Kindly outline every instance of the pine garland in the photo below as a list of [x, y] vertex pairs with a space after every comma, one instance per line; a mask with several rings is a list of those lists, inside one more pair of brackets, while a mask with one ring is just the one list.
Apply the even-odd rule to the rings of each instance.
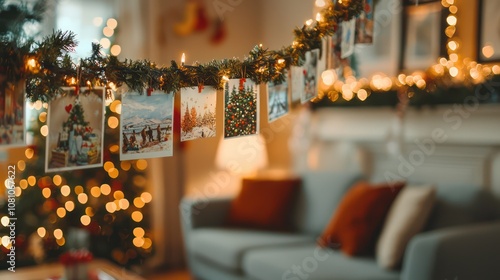
[[[241, 60], [236, 58], [211, 61], [207, 63], [190, 66], [180, 66], [173, 60], [170, 67], [159, 67], [153, 62], [146, 60], [128, 60], [120, 61], [114, 56], [104, 56], [99, 45], [94, 44], [92, 53], [90, 57], [82, 59], [78, 65], [72, 63], [69, 54], [77, 45], [74, 33], [57, 31], [37, 43], [28, 40], [25, 44], [14, 43], [9, 36], [3, 37], [0, 49], [0, 84], [14, 83], [22, 79], [27, 81], [26, 95], [29, 100], [34, 101], [38, 100], [46, 102], [54, 98], [62, 86], [89, 87], [104, 86], [111, 82], [118, 86], [125, 84], [132, 90], [142, 93], [147, 89], [160, 90], [166, 92], [178, 92], [181, 88], [207, 85], [222, 89], [224, 81], [223, 77], [232, 78], [248, 78], [258, 83], [274, 82], [279, 84], [285, 80], [285, 70], [293, 65], [302, 65], [306, 51], [316, 48], [321, 48], [322, 37], [334, 34], [338, 22], [351, 19], [362, 11], [364, 0], [346, 0], [341, 3], [332, 4], [323, 10], [321, 14], [323, 19], [310, 26], [305, 25], [294, 30], [295, 40], [294, 44], [278, 50], [269, 50], [259, 46], [253, 47], [248, 56]], [[20, 14], [26, 21], [40, 14], [40, 7], [36, 6], [28, 13], [28, 8], [24, 7], [25, 14]], [[29, 59], [37, 63], [34, 67], [25, 67]], [[5, 0], [0, 0], [0, 8], [2, 8]]]

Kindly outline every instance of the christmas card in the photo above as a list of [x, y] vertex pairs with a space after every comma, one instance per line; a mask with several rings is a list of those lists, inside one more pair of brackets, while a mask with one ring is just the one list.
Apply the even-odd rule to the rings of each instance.
[[373, 43], [374, 29], [374, 5], [373, 0], [364, 0], [364, 8], [361, 12], [356, 19], [356, 33], [355, 44], [369, 44]]
[[121, 145], [120, 154], [120, 160], [130, 160], [163, 157], [169, 157], [173, 155], [173, 130], [174, 116], [173, 112], [174, 100], [174, 93], [167, 94], [161, 91], [153, 91], [150, 96], [133, 92], [128, 92], [122, 95], [122, 110], [120, 126], [120, 141]]
[[24, 82], [20, 82], [16, 85], [8, 84], [4, 87], [0, 88], [0, 147], [9, 146], [17, 146], [25, 144], [25, 127], [24, 123], [25, 121], [24, 98], [25, 86]]
[[181, 141], [186, 141], [204, 138], [216, 137], [216, 104], [217, 92], [215, 88], [206, 86], [208, 87], [190, 88], [185, 88], [181, 89]]
[[301, 102], [305, 103], [317, 96], [318, 92], [318, 70], [320, 55], [320, 49], [315, 49], [310, 51], [306, 52], [304, 65], [303, 66], [303, 74], [304, 78], [303, 91], [301, 97]]
[[99, 167], [103, 165], [103, 158], [104, 116], [105, 112], [104, 107], [104, 100], [105, 88], [81, 89], [78, 94], [74, 88], [62, 88], [62, 93], [49, 103], [48, 112], [48, 132], [46, 143], [46, 149], [45, 166], [46, 172], [66, 171], [78, 169]]
[[303, 96], [305, 80], [304, 72], [304, 68], [300, 66], [291, 66], [290, 69], [290, 78], [291, 96], [292, 102], [301, 101], [302, 96]]
[[276, 120], [288, 114], [290, 106], [289, 102], [288, 91], [288, 82], [283, 83], [279, 84], [268, 83], [268, 121], [271, 122]]
[[260, 92], [259, 85], [249, 79], [242, 78], [244, 79], [231, 79], [225, 84], [224, 95], [225, 108], [224, 113], [224, 137], [227, 138], [257, 134], [259, 130], [259, 96]]

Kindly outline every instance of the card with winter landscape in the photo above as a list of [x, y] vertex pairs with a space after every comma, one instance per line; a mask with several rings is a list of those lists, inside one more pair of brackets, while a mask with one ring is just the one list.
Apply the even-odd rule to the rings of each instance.
[[215, 88], [207, 86], [200, 91], [198, 88], [181, 88], [181, 141], [186, 141], [204, 138], [216, 137], [216, 104], [217, 92]]
[[301, 103], [305, 103], [317, 96], [318, 92], [318, 70], [320, 55], [320, 49], [315, 49], [310, 51], [306, 52], [304, 65], [303, 66], [304, 72], [303, 70], [304, 80], [303, 89], [301, 97]]
[[268, 85], [268, 121], [271, 122], [276, 120], [288, 114], [290, 105], [289, 103], [288, 90], [288, 82], [284, 82], [280, 84], [276, 84], [270, 83]]
[[120, 154], [120, 160], [130, 160], [163, 157], [169, 157], [173, 155], [173, 127], [174, 117], [173, 113], [174, 97], [173, 93], [165, 93], [161, 91], [153, 91], [150, 96], [144, 94], [142, 95], [133, 92], [125, 93], [122, 97], [122, 110], [120, 126], [120, 141], [121, 145]]
[[75, 88], [69, 87], [61, 88], [62, 93], [56, 98], [49, 102], [48, 113], [48, 133], [46, 143], [46, 147], [45, 168], [46, 172], [54, 172], [99, 167], [103, 165], [103, 159], [104, 121], [105, 107], [104, 100], [105, 88], [101, 87], [92, 89], [81, 89], [78, 95], [75, 92]]
[[24, 145], [25, 143], [25, 103], [24, 99], [25, 85], [23, 81], [15, 85], [8, 84], [4, 87], [0, 88], [0, 147], [10, 146], [9, 147]]
[[224, 111], [224, 137], [228, 138], [258, 134], [259, 129], [259, 91], [260, 93], [259, 85], [249, 79], [231, 79], [225, 84], [224, 93], [225, 110]]

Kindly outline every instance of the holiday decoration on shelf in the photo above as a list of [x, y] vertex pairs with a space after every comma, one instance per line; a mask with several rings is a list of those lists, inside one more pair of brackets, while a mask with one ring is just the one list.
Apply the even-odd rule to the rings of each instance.
[[216, 90], [212, 87], [206, 87], [202, 88], [183, 88], [181, 91], [181, 141], [185, 141], [206, 138], [211, 138], [216, 136], [216, 105], [217, 99]]
[[173, 112], [174, 100], [174, 94], [164, 94], [161, 92], [155, 91], [148, 95], [141, 95], [137, 93], [129, 92], [122, 95], [122, 109], [120, 131], [120, 140], [121, 146], [120, 159], [124, 160], [141, 159], [159, 157], [168, 157], [173, 155], [173, 130], [174, 116]]
[[[102, 147], [104, 132], [104, 88], [96, 88], [89, 90], [83, 90], [78, 94], [74, 88], [62, 88], [63, 94], [49, 103], [48, 120], [48, 128], [46, 156], [46, 172], [64, 171], [85, 168], [92, 168], [102, 166]], [[58, 109], [63, 107], [65, 110]]]
[[258, 99], [259, 95], [259, 88], [257, 84], [250, 80], [243, 78], [239, 79], [231, 79], [226, 83], [224, 91], [225, 112], [224, 117], [224, 137], [227, 138], [257, 134], [259, 129]]

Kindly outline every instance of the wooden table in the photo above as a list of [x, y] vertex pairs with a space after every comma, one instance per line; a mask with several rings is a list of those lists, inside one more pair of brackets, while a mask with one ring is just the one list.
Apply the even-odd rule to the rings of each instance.
[[[14, 272], [6, 271], [0, 271], [0, 279], [19, 280], [39, 280], [58, 279], [57, 277], [63, 276], [64, 267], [58, 263], [53, 264], [45, 264], [29, 267], [23, 267], [18, 269]], [[101, 277], [100, 280], [145, 280], [145, 279], [134, 273], [105, 260], [93, 260], [89, 265], [89, 269], [101, 273]]]

